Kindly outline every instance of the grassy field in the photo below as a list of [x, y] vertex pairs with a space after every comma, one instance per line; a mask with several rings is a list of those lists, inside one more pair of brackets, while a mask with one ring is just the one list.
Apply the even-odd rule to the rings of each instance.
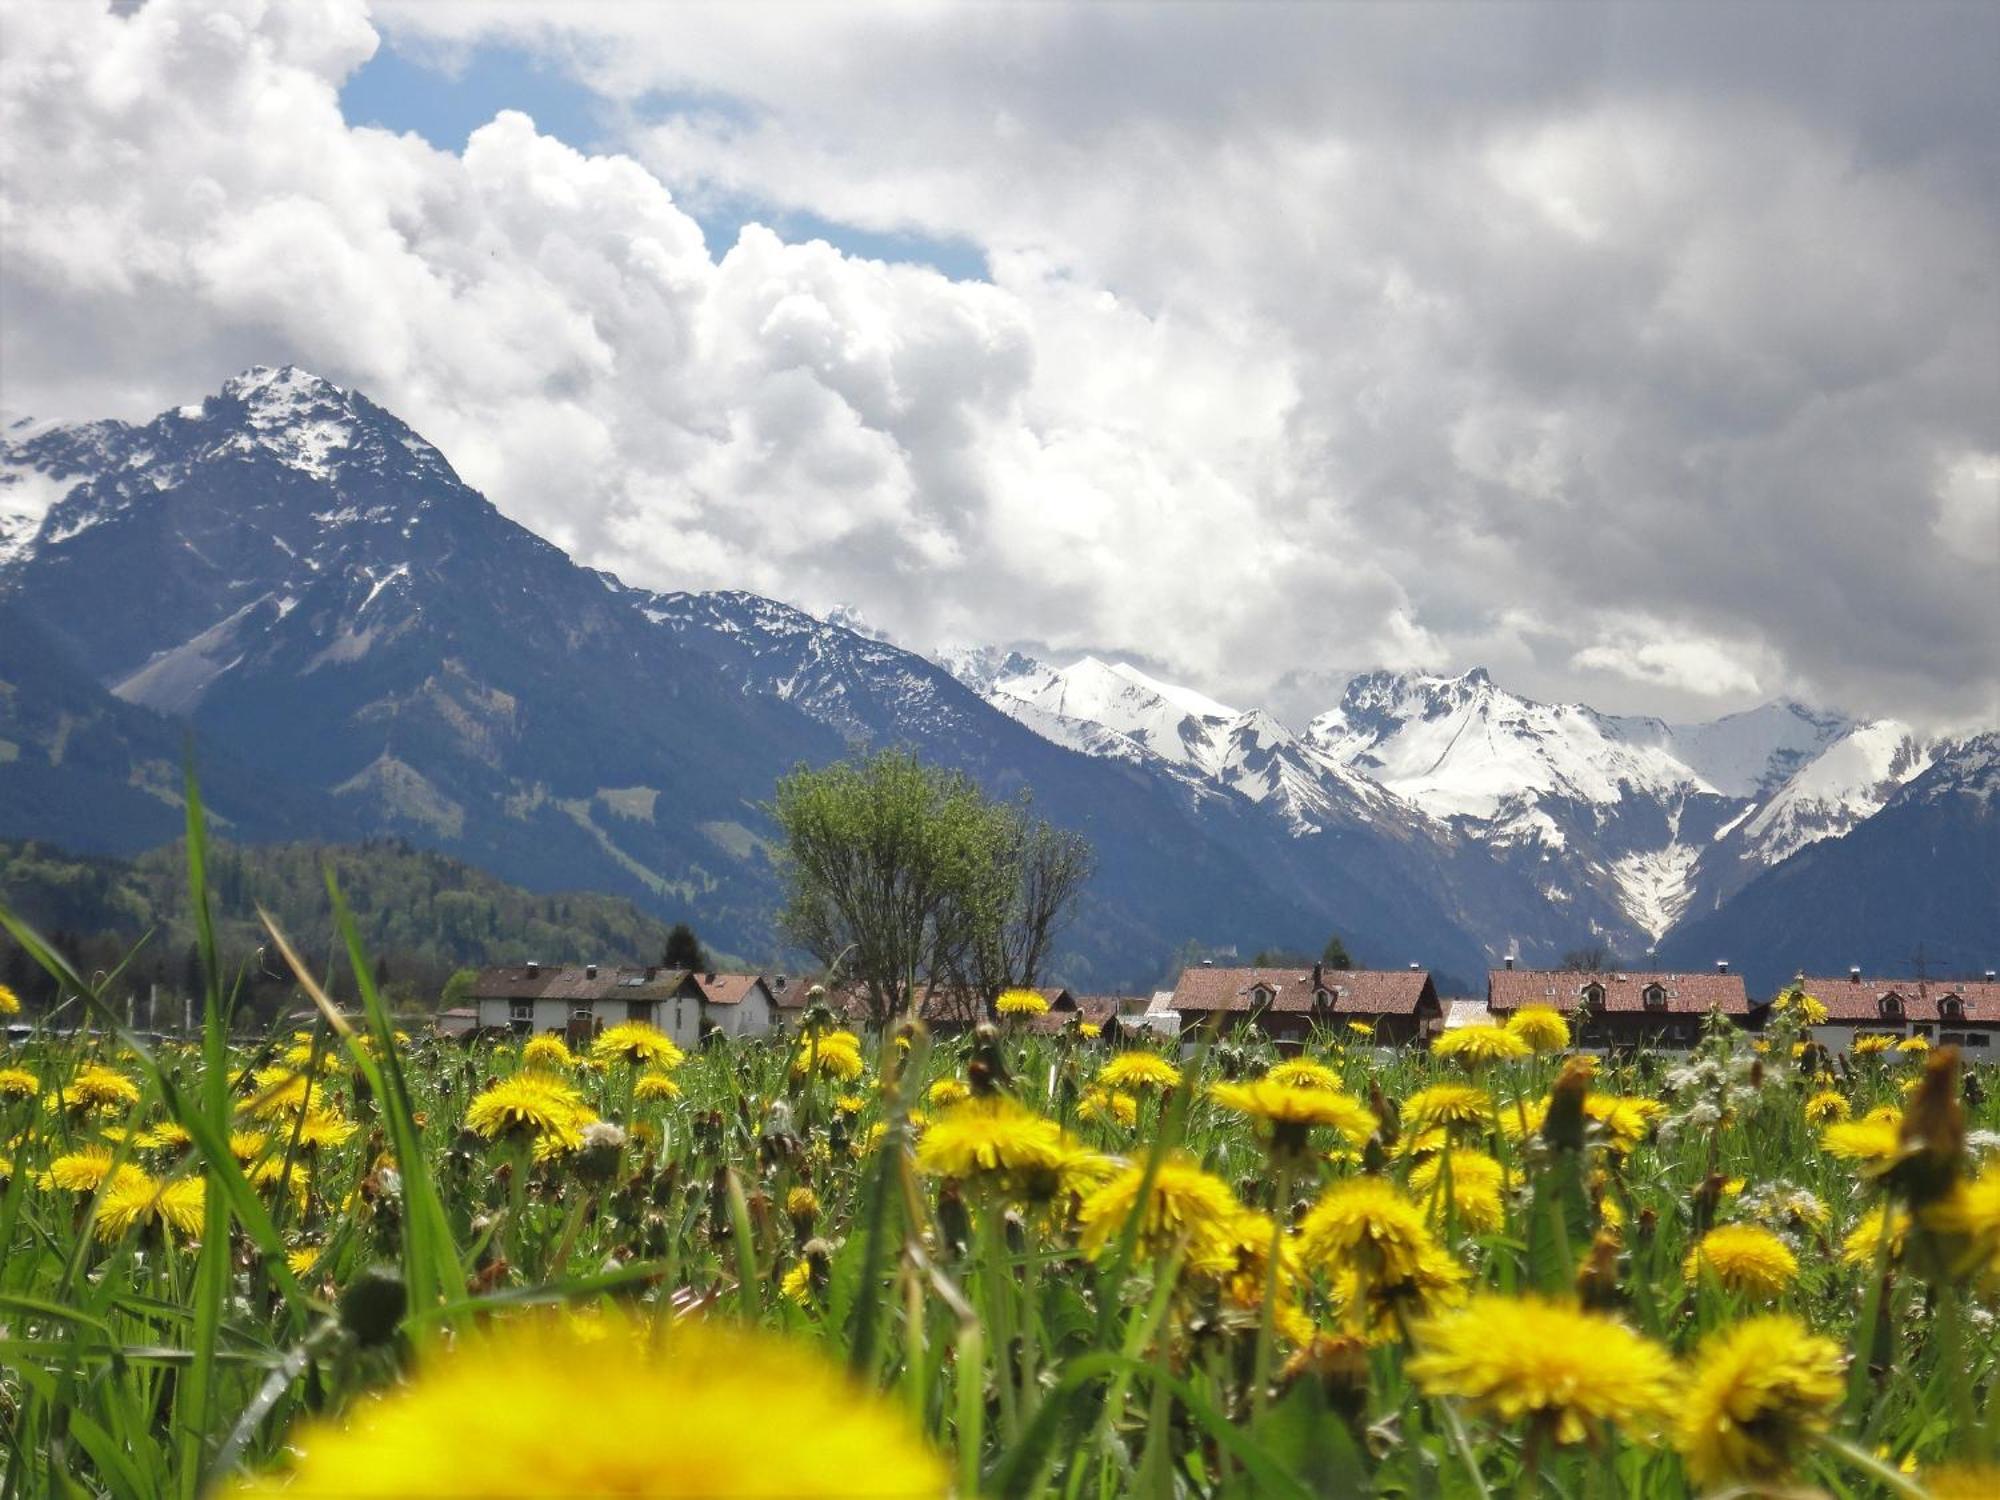
[[0, 1052], [0, 1495], [199, 1495], [247, 1487], [302, 1494], [1574, 1496], [1993, 1494], [2000, 1223], [2000, 1076], [1939, 1051], [1827, 1059], [1800, 1046], [1801, 1000], [1754, 1039], [1719, 1025], [1695, 1053], [1596, 1063], [1573, 1056], [1549, 1014], [1440, 1057], [1333, 1031], [1295, 1059], [1226, 1038], [1172, 1059], [1083, 1035], [1027, 1036], [1015, 1017], [984, 1038], [805, 1036], [678, 1054], [657, 1035], [620, 1027], [579, 1058], [554, 1043], [465, 1047], [396, 1033], [357, 943], [350, 956], [367, 1023], [230, 1040], [228, 976], [212, 979], [201, 1039], [149, 1047], [131, 1035], [36, 1039]]

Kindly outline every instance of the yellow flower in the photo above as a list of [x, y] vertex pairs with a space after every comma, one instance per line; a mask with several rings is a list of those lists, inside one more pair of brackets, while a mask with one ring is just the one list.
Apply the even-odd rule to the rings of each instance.
[[1567, 1020], [1555, 1009], [1537, 1006], [1523, 1008], [1513, 1014], [1506, 1023], [1506, 1029], [1528, 1044], [1535, 1054], [1559, 1053], [1570, 1045], [1571, 1035]]
[[1404, 1128], [1415, 1133], [1435, 1127], [1467, 1126], [1490, 1129], [1496, 1120], [1492, 1095], [1470, 1084], [1439, 1084], [1415, 1091], [1402, 1102], [1401, 1113]]
[[803, 1078], [812, 1067], [816, 1055], [818, 1072], [847, 1083], [859, 1078], [865, 1070], [859, 1039], [852, 1032], [837, 1031], [818, 1036], [816, 1047], [811, 1038], [802, 1041], [791, 1065], [791, 1077]]
[[1218, 1105], [1260, 1121], [1269, 1127], [1274, 1150], [1295, 1152], [1304, 1150], [1308, 1131], [1314, 1127], [1332, 1128], [1357, 1145], [1367, 1141], [1379, 1124], [1369, 1107], [1349, 1094], [1317, 1088], [1288, 1087], [1265, 1078], [1246, 1083], [1217, 1083], [1210, 1086], [1210, 1096]]
[[572, 1149], [581, 1144], [581, 1126], [591, 1122], [591, 1115], [573, 1090], [545, 1074], [524, 1072], [505, 1079], [473, 1098], [466, 1111], [465, 1126], [488, 1139], [510, 1138], [553, 1142], [559, 1149]]
[[0, 1015], [12, 1015], [19, 1014], [21, 1008], [18, 996], [12, 988], [4, 984], [0, 984]]
[[1348, 1031], [1358, 1036], [1372, 1038], [1375, 1032], [1374, 1022], [1359, 1020], [1351, 1020], [1346, 1023]]
[[1300, 1058], [1278, 1062], [1265, 1073], [1265, 1081], [1288, 1088], [1301, 1089], [1311, 1088], [1339, 1092], [1343, 1090], [1343, 1083], [1339, 1074], [1323, 1064]]
[[1754, 1224], [1728, 1224], [1711, 1229], [1685, 1257], [1682, 1270], [1687, 1281], [1697, 1281], [1705, 1271], [1713, 1274], [1725, 1290], [1753, 1297], [1779, 1297], [1797, 1278], [1798, 1262], [1792, 1251], [1771, 1231]]
[[256, 1118], [269, 1119], [306, 1109], [319, 1091], [310, 1077], [286, 1067], [269, 1067], [256, 1070], [252, 1079], [256, 1092], [240, 1108]]
[[811, 1283], [812, 1277], [812, 1268], [808, 1261], [801, 1259], [788, 1269], [781, 1280], [780, 1295], [786, 1300], [800, 1306], [808, 1306], [813, 1299]]
[[206, 1185], [201, 1177], [181, 1177], [161, 1184], [137, 1169], [126, 1169], [119, 1172], [100, 1200], [96, 1220], [96, 1236], [103, 1243], [115, 1242], [133, 1229], [157, 1226], [186, 1235], [198, 1234], [203, 1224]]
[[262, 1131], [248, 1130], [231, 1131], [229, 1143], [232, 1154], [240, 1161], [249, 1162], [262, 1155], [269, 1143], [268, 1135]]
[[1679, 1391], [1676, 1371], [1668, 1351], [1613, 1318], [1543, 1298], [1487, 1294], [1473, 1298], [1463, 1310], [1422, 1323], [1415, 1332], [1419, 1351], [1405, 1368], [1427, 1394], [1462, 1397], [1500, 1422], [1527, 1422], [1559, 1443], [1583, 1442], [1605, 1423], [1643, 1439], [1665, 1420]]
[[791, 1188], [786, 1195], [785, 1206], [787, 1217], [795, 1221], [802, 1219], [810, 1223], [820, 1212], [820, 1202], [817, 1195], [810, 1186], [801, 1185]]
[[1050, 1008], [1047, 1000], [1033, 989], [1015, 988], [1001, 992], [995, 1003], [995, 1012], [1004, 1017], [1024, 1016], [1033, 1017], [1046, 1014]]
[[1527, 1040], [1513, 1031], [1496, 1026], [1468, 1026], [1442, 1033], [1431, 1045], [1434, 1056], [1475, 1068], [1496, 1062], [1522, 1059], [1532, 1055], [1534, 1050]]
[[575, 1058], [561, 1037], [551, 1032], [530, 1037], [522, 1046], [520, 1057], [522, 1067], [531, 1069], [560, 1070], [574, 1067]]
[[315, 1268], [323, 1251], [323, 1246], [311, 1243], [303, 1243], [286, 1251], [286, 1260], [288, 1267], [296, 1277], [304, 1277]]
[[1921, 1035], [1912, 1035], [1899, 1042], [1896, 1050], [1902, 1053], [1922, 1053], [1930, 1050], [1930, 1043], [1927, 1038]]
[[0, 1068], [0, 1098], [14, 1098], [31, 1097], [39, 1091], [39, 1080], [33, 1072], [21, 1067]]
[[1052, 1196], [1061, 1185], [1063, 1171], [1082, 1151], [1055, 1123], [1002, 1094], [968, 1100], [944, 1112], [928, 1125], [916, 1151], [918, 1169], [932, 1175], [991, 1184], [1006, 1194], [1040, 1201]]
[[970, 1090], [963, 1082], [955, 1078], [946, 1077], [935, 1080], [926, 1091], [925, 1100], [932, 1108], [945, 1109], [963, 1102], [970, 1097]]
[[[621, 1496], [633, 1500], [789, 1496], [943, 1497], [949, 1475], [895, 1407], [857, 1386], [805, 1346], [690, 1318], [660, 1332], [609, 1306], [587, 1331], [576, 1319], [547, 1314], [504, 1321], [429, 1352], [413, 1380], [350, 1406], [342, 1425], [312, 1425], [286, 1439], [301, 1455], [289, 1471], [242, 1483], [238, 1492], [286, 1497], [477, 1497]], [[773, 1399], [780, 1402], [785, 1424], [809, 1441], [772, 1441]]]
[[139, 1132], [133, 1137], [135, 1145], [143, 1149], [160, 1151], [189, 1149], [193, 1143], [192, 1133], [178, 1121], [168, 1119]]
[[66, 1106], [73, 1111], [97, 1110], [110, 1111], [136, 1104], [141, 1097], [139, 1088], [132, 1080], [114, 1069], [98, 1064], [91, 1064], [82, 1068], [60, 1091]]
[[667, 1072], [657, 1069], [648, 1069], [640, 1074], [634, 1085], [634, 1099], [642, 1101], [659, 1101], [675, 1099], [682, 1096], [682, 1088]]
[[684, 1054], [669, 1038], [655, 1028], [642, 1022], [633, 1021], [612, 1026], [596, 1037], [591, 1046], [591, 1056], [604, 1063], [623, 1061], [634, 1066], [645, 1065], [650, 1067], [671, 1070], [684, 1061]]
[[[38, 1181], [44, 1189], [53, 1189], [82, 1194], [94, 1193], [111, 1170], [113, 1155], [111, 1148], [101, 1145], [90, 1145], [54, 1158], [40, 1175]], [[136, 1168], [126, 1167], [120, 1170], [136, 1171]]]
[[1926, 1229], [1947, 1239], [1945, 1247], [1952, 1275], [1976, 1277], [1988, 1285], [2000, 1287], [2000, 1170], [1989, 1169], [1974, 1180], [1957, 1182], [1948, 1194], [1921, 1209], [1920, 1220]]
[[1900, 1207], [1887, 1208], [1878, 1204], [1866, 1214], [1843, 1242], [1842, 1260], [1848, 1264], [1864, 1268], [1872, 1268], [1883, 1240], [1887, 1239], [1889, 1259], [1893, 1262], [1901, 1258], [1910, 1222], [1908, 1212]]
[[1121, 1052], [1104, 1064], [1094, 1079], [1099, 1086], [1115, 1090], [1156, 1089], [1164, 1091], [1176, 1088], [1181, 1080], [1180, 1069], [1157, 1054], [1141, 1050]]
[[1811, 1333], [1800, 1319], [1786, 1313], [1752, 1317], [1708, 1336], [1700, 1345], [1674, 1436], [1691, 1475], [1704, 1488], [1733, 1480], [1767, 1485], [1784, 1479], [1813, 1437], [1827, 1431], [1843, 1394], [1843, 1353], [1832, 1340]]
[[298, 1131], [298, 1142], [300, 1147], [307, 1150], [334, 1147], [344, 1144], [356, 1134], [359, 1126], [334, 1110], [316, 1110], [306, 1115]]
[[1862, 1056], [1886, 1053], [1896, 1040], [1891, 1036], [1880, 1034], [1865, 1034], [1856, 1037], [1852, 1044], [1852, 1053]]
[[1499, 1161], [1483, 1152], [1456, 1147], [1431, 1156], [1410, 1171], [1410, 1192], [1427, 1205], [1434, 1222], [1442, 1223], [1446, 1217], [1445, 1168], [1449, 1164], [1450, 1206], [1459, 1222], [1476, 1234], [1493, 1234], [1503, 1227], [1505, 1214], [1501, 1193], [1505, 1175]]
[[1849, 1101], [1838, 1092], [1824, 1091], [1811, 1096], [1805, 1103], [1803, 1112], [1806, 1122], [1815, 1126], [1845, 1121], [1852, 1111]]
[[1468, 1273], [1446, 1250], [1434, 1244], [1424, 1246], [1410, 1274], [1398, 1279], [1366, 1276], [1353, 1268], [1337, 1273], [1332, 1290], [1335, 1302], [1342, 1309], [1347, 1330], [1369, 1343], [1381, 1344], [1398, 1341], [1409, 1322], [1433, 1317], [1464, 1303]]
[[2000, 1494], [2000, 1466], [1970, 1463], [1947, 1465], [1924, 1471], [1921, 1476], [1923, 1487], [1932, 1500], [1991, 1500]]
[[1085, 1040], [1094, 1040], [1101, 1036], [1102, 1028], [1098, 1023], [1087, 1021], [1078, 1022], [1077, 1031], [1079, 1036]]
[[1137, 1099], [1132, 1095], [1093, 1087], [1087, 1091], [1078, 1103], [1077, 1115], [1080, 1120], [1088, 1121], [1093, 1120], [1113, 1122], [1128, 1129], [1136, 1125], [1139, 1112]]
[[1307, 1264], [1331, 1270], [1354, 1270], [1366, 1279], [1400, 1282], [1416, 1274], [1422, 1255], [1433, 1245], [1422, 1208], [1382, 1177], [1360, 1176], [1330, 1185], [1300, 1225], [1300, 1255]]
[[1198, 1262], [1226, 1252], [1232, 1225], [1242, 1209], [1227, 1184], [1203, 1170], [1191, 1158], [1178, 1154], [1160, 1161], [1142, 1209], [1139, 1196], [1147, 1164], [1133, 1162], [1083, 1200], [1079, 1213], [1079, 1245], [1094, 1258], [1118, 1243], [1128, 1221], [1137, 1213], [1137, 1254], [1152, 1259], [1170, 1252], [1187, 1239], [1190, 1260]]
[[1872, 1113], [1862, 1120], [1841, 1122], [1830, 1125], [1821, 1136], [1822, 1147], [1829, 1154], [1875, 1170], [1893, 1163], [1901, 1154], [1899, 1118], [1883, 1119]]

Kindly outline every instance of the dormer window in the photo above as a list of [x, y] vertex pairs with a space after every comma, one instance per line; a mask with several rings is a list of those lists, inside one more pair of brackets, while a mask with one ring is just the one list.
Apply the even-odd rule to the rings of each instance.
[[1594, 1011], [1602, 1008], [1605, 997], [1605, 988], [1600, 984], [1594, 982], [1585, 986], [1581, 992], [1581, 1002], [1584, 1007]]
[[1903, 1003], [1899, 995], [1892, 993], [1881, 996], [1879, 1003], [1880, 1014], [1886, 1019], [1900, 1020], [1904, 1012]]
[[1330, 1010], [1334, 1003], [1334, 993], [1323, 986], [1315, 990], [1314, 997], [1314, 1004], [1317, 1009], [1324, 1010]]
[[1964, 1011], [1962, 999], [1954, 994], [1948, 994], [1940, 999], [1940, 1012], [1943, 1019], [1955, 1022], [1963, 1019]]
[[1661, 985], [1654, 983], [1646, 986], [1642, 993], [1643, 1003], [1648, 1010], [1663, 1010], [1666, 1006], [1666, 992]]
[[1265, 985], [1260, 984], [1253, 987], [1251, 993], [1251, 999], [1254, 1006], [1262, 1008], [1269, 1005], [1274, 997], [1274, 992]]

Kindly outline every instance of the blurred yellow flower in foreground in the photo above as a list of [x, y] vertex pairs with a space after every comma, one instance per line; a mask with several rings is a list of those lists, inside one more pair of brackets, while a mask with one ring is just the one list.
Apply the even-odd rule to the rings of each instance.
[[1799, 1319], [1785, 1313], [1750, 1318], [1712, 1334], [1699, 1346], [1675, 1436], [1691, 1475], [1705, 1488], [1733, 1480], [1764, 1484], [1785, 1479], [1811, 1438], [1827, 1430], [1842, 1397], [1843, 1351], [1831, 1340], [1811, 1333]]

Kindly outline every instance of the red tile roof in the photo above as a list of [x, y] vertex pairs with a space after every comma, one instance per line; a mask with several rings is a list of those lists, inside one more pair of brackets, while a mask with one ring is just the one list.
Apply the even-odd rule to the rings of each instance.
[[584, 965], [541, 965], [532, 971], [525, 965], [491, 967], [480, 971], [470, 990], [471, 998], [519, 1000], [550, 999], [585, 1005], [597, 1000], [657, 1000], [671, 997], [688, 976], [686, 970], [598, 965], [593, 976]]
[[[1183, 971], [1173, 993], [1173, 1009], [1185, 1017], [1219, 1011], [1247, 1012], [1265, 1005], [1275, 1013], [1313, 1011], [1316, 989], [1309, 969], [1191, 967]], [[1413, 1015], [1427, 994], [1433, 1003], [1437, 1000], [1428, 970], [1323, 970], [1320, 982], [1331, 998], [1330, 1013], [1348, 1016]], [[1261, 1003], [1255, 993], [1261, 985], [1270, 1000]]]
[[1503, 1014], [1525, 1006], [1547, 1006], [1566, 1013], [1577, 1008], [1587, 987], [1595, 983], [1603, 988], [1605, 1013], [1646, 1013], [1645, 992], [1656, 983], [1663, 993], [1664, 1005], [1656, 1009], [1666, 1014], [1703, 1015], [1717, 1009], [1727, 1016], [1747, 1016], [1750, 1008], [1742, 976], [1709, 972], [1681, 973], [1655, 971], [1582, 972], [1518, 969], [1489, 969], [1487, 1004], [1492, 1011]]
[[695, 971], [690, 978], [706, 1003], [717, 1005], [734, 1005], [742, 1003], [755, 990], [766, 985], [761, 975], [705, 972]]
[[1881, 1001], [1892, 993], [1901, 999], [1904, 1019], [1927, 1022], [1945, 1022], [1941, 1004], [1949, 997], [1955, 997], [1962, 1003], [1962, 1016], [1945, 1024], [1957, 1024], [1962, 1021], [1986, 1025], [2000, 1025], [2000, 982], [1988, 981], [1853, 977], [1845, 976], [1803, 976], [1804, 991], [1824, 1005], [1832, 1022], [1876, 1022], [1893, 1019], [1882, 1015]]

